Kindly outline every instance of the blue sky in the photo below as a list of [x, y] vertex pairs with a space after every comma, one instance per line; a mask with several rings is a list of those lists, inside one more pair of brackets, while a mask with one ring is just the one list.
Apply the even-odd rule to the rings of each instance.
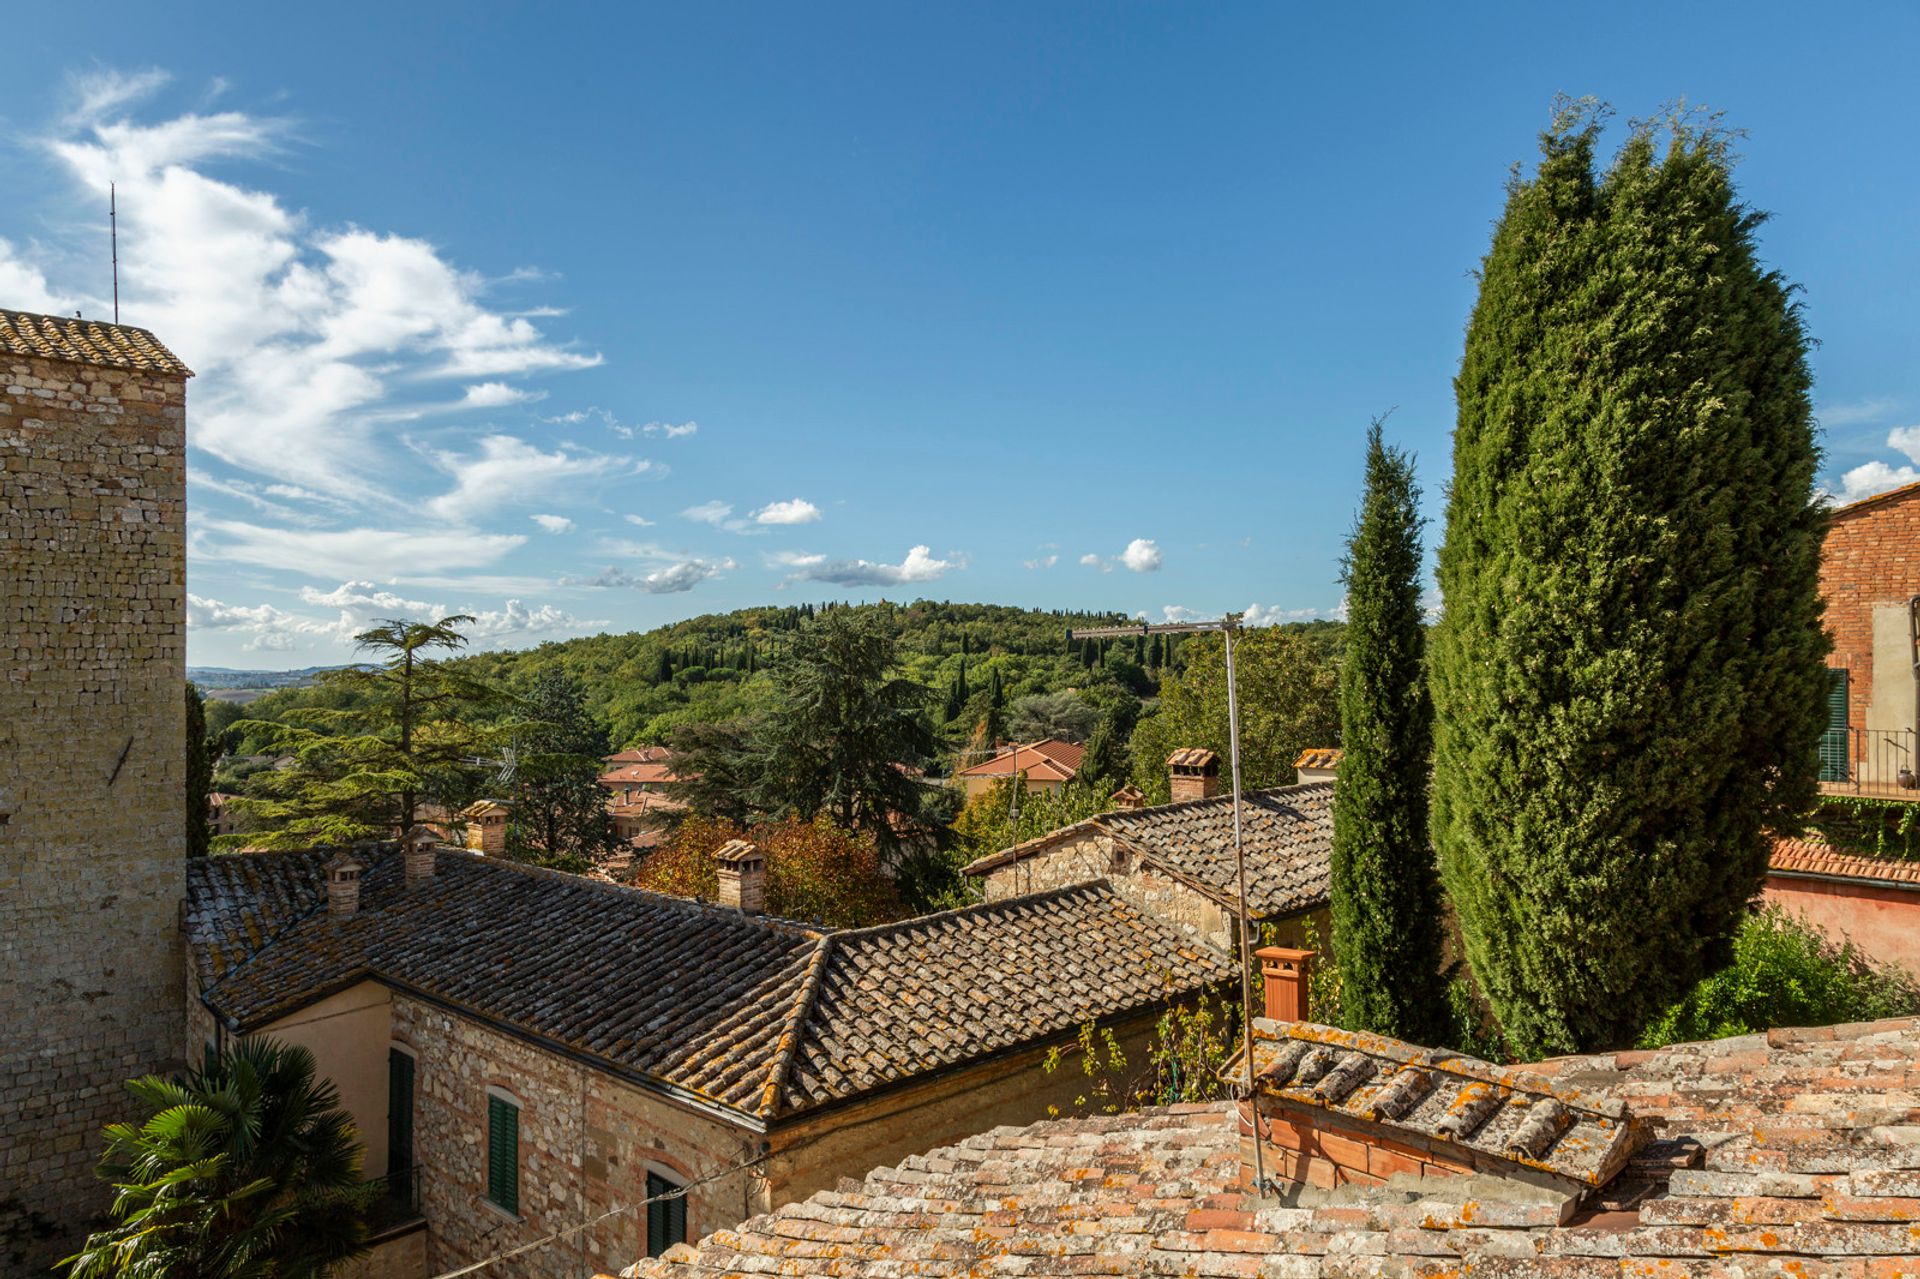
[[1631, 117], [1685, 95], [1748, 131], [1740, 177], [1747, 199], [1770, 212], [1764, 254], [1804, 289], [1833, 491], [1859, 494], [1920, 475], [1920, 329], [1910, 298], [1920, 256], [1920, 187], [1908, 102], [1920, 7], [1887, 5], [1344, 6], [1252, 5], [382, 5], [98, 6], [85, 26], [43, 5], [8, 15], [10, 84], [0, 124], [0, 306], [106, 312], [105, 182], [120, 182], [123, 319], [152, 328], [202, 374], [190, 386], [190, 660], [269, 668], [343, 659], [366, 618], [437, 608], [477, 613], [477, 644], [514, 646], [765, 602], [919, 596], [1162, 614], [1257, 608], [1263, 617], [1331, 613], [1368, 418], [1391, 409], [1390, 435], [1418, 453], [1434, 516], [1447, 468], [1454, 371], [1474, 280], [1511, 164], [1529, 162], [1555, 93], [1598, 95]]

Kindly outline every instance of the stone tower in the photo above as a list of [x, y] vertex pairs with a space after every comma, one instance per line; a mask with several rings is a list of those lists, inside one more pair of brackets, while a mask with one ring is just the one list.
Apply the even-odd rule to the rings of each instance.
[[123, 1081], [140, 1073], [177, 1069], [183, 1063], [185, 975], [177, 922], [184, 891], [184, 591], [185, 366], [143, 329], [0, 310], [0, 1273], [23, 1273], [61, 1255], [110, 1199], [93, 1174], [103, 1125], [129, 1113]]

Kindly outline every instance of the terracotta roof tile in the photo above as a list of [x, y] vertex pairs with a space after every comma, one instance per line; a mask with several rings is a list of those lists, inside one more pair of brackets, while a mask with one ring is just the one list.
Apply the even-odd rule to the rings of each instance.
[[1775, 841], [1769, 860], [1769, 871], [1776, 874], [1825, 876], [1872, 881], [1890, 885], [1920, 889], [1920, 863], [1848, 853], [1821, 842], [1783, 838]]
[[1484, 1196], [1486, 1178], [1427, 1178], [1417, 1189], [1352, 1186], [1261, 1200], [1247, 1195], [1232, 1104], [1176, 1107], [993, 1129], [763, 1215], [624, 1272], [642, 1279], [687, 1279], [706, 1275], [871, 1276], [1282, 1276], [1313, 1279], [1360, 1276], [1887, 1276], [1920, 1274], [1920, 1031], [1912, 1020], [1753, 1035], [1714, 1043], [1568, 1059], [1531, 1066], [1553, 1091], [1627, 1105], [1653, 1128], [1653, 1139], [1569, 1221], [1561, 1204]]
[[1232, 977], [1229, 959], [1127, 904], [1105, 882], [1078, 886], [858, 931], [838, 933], [442, 848], [431, 880], [408, 886], [394, 845], [365, 847], [358, 912], [338, 919], [325, 908], [324, 851], [197, 858], [189, 867], [188, 934], [204, 1001], [238, 1030], [250, 1031], [356, 981], [373, 978], [543, 1038], [625, 1074], [653, 1079], [762, 1119], [784, 1115], [1077, 1029], [1088, 1020], [1148, 1007]]
[[1297, 769], [1305, 768], [1324, 769], [1337, 767], [1343, 758], [1344, 752], [1341, 748], [1309, 748], [1302, 751], [1293, 762], [1293, 767]]
[[1064, 781], [1071, 780], [1076, 774], [1085, 752], [1084, 746], [1053, 739], [1045, 739], [1036, 742], [1017, 746], [978, 764], [956, 771], [956, 777], [1005, 777], [1022, 771], [1030, 778]]
[[78, 318], [0, 310], [0, 353], [191, 377], [191, 371], [146, 329]]

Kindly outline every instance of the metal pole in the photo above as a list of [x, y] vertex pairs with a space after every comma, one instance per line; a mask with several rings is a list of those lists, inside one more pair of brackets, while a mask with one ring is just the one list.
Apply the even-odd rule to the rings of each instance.
[[119, 324], [119, 309], [117, 275], [117, 191], [116, 184], [110, 182], [110, 236], [112, 271], [114, 324]]

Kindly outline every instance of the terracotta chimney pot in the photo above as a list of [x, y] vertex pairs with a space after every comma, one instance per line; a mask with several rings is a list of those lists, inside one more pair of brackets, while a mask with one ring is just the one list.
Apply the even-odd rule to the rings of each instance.
[[1137, 811], [1147, 806], [1145, 794], [1136, 786], [1129, 783], [1112, 794], [1110, 798], [1119, 811]]
[[733, 907], [745, 914], [759, 914], [765, 910], [766, 861], [763, 853], [749, 841], [735, 839], [722, 846], [715, 854], [719, 882], [718, 899], [721, 905]]
[[435, 875], [438, 837], [424, 826], [416, 825], [408, 833], [403, 842], [405, 881], [410, 885], [430, 879]]
[[366, 863], [351, 851], [341, 851], [325, 863], [329, 914], [336, 918], [349, 918], [357, 913], [360, 891], [360, 878], [366, 868]]
[[1173, 752], [1167, 760], [1170, 776], [1170, 794], [1173, 802], [1210, 798], [1218, 793], [1220, 760], [1216, 753], [1203, 748], [1183, 748]]
[[1258, 949], [1253, 953], [1261, 962], [1264, 999], [1264, 1017], [1274, 1020], [1296, 1022], [1310, 1020], [1309, 994], [1314, 951], [1275, 946]]

